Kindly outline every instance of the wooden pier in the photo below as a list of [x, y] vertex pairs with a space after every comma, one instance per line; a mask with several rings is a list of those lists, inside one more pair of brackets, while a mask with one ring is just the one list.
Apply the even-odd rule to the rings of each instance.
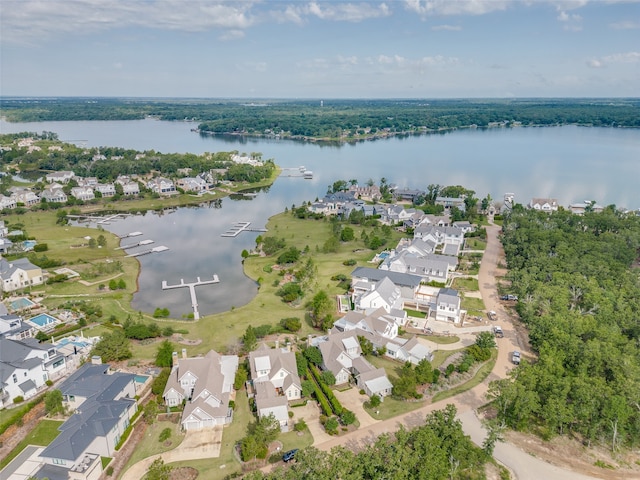
[[257, 232], [266, 232], [267, 230], [263, 228], [250, 228], [251, 222], [235, 222], [231, 228], [221, 235], [223, 237], [235, 237], [244, 231]]
[[212, 280], [208, 280], [202, 281], [198, 276], [196, 282], [187, 283], [186, 284], [182, 278], [179, 284], [172, 285], [168, 285], [166, 280], [162, 280], [162, 290], [165, 290], [185, 287], [189, 289], [193, 311], [194, 313], [194, 319], [197, 320], [200, 318], [195, 290], [196, 286], [212, 284], [220, 283], [217, 275], [213, 275]]
[[164, 251], [169, 250], [169, 248], [165, 246], [157, 246], [159, 247], [155, 247], [139, 252], [137, 252], [126, 255], [126, 257], [137, 257], [149, 254], [155, 253], [159, 253]]
[[119, 235], [118, 238], [123, 239], [132, 237], [139, 236], [143, 234], [142, 232], [136, 231], [137, 232], [132, 232], [127, 234]]
[[120, 218], [125, 218], [132, 215], [128, 213], [118, 213], [105, 216], [99, 216], [88, 214], [78, 214], [80, 215], [71, 214], [67, 215], [67, 218], [78, 221], [78, 222], [89, 221], [89, 222], [94, 221], [98, 224], [109, 225], [111, 221], [116, 220]]
[[116, 247], [115, 250], [124, 250], [134, 248], [140, 246], [149, 245], [154, 243], [154, 240], [148, 239], [147, 240], [143, 240], [134, 244], [124, 245], [125, 246]]

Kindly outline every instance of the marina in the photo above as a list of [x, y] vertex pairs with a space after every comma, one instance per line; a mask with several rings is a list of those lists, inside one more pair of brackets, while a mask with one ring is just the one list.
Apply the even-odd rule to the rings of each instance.
[[208, 280], [202, 281], [198, 276], [196, 282], [187, 283], [186, 284], [182, 278], [179, 284], [172, 285], [168, 285], [167, 281], [165, 280], [162, 281], [162, 290], [174, 289], [179, 288], [188, 288], [189, 290], [193, 310], [194, 320], [199, 320], [200, 317], [195, 289], [196, 286], [206, 285], [211, 284], [215, 284], [219, 283], [218, 276], [214, 274], [212, 280]]
[[235, 237], [244, 231], [257, 232], [266, 232], [267, 230], [263, 228], [250, 228], [251, 222], [235, 222], [232, 227], [225, 232], [220, 235], [223, 237]]
[[169, 248], [165, 246], [157, 246], [159, 247], [155, 247], [139, 252], [137, 252], [126, 255], [126, 257], [137, 257], [149, 254], [163, 252], [169, 250]]
[[282, 167], [280, 176], [287, 177], [301, 177], [305, 179], [313, 179], [313, 171], [309, 170], [304, 166], [297, 167]]

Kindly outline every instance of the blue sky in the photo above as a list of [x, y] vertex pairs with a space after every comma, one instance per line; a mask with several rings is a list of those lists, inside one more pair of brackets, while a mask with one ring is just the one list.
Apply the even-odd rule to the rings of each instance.
[[150, 0], [0, 0], [0, 94], [23, 96], [124, 96], [244, 98], [426, 98], [485, 97], [640, 97], [640, 3], [636, 0], [456, 0], [327, 1], [275, 0], [249, 1]]

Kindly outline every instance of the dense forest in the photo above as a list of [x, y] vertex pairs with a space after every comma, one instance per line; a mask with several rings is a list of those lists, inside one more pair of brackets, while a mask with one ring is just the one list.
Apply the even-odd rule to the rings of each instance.
[[402, 480], [485, 479], [484, 466], [494, 446], [486, 444], [484, 451], [474, 445], [462, 430], [460, 421], [455, 419], [456, 411], [454, 405], [449, 405], [443, 410], [435, 411], [427, 416], [425, 425], [408, 430], [401, 428], [392, 436], [385, 434], [379, 437], [370, 445], [356, 453], [344, 448], [335, 448], [330, 452], [324, 452], [311, 447], [298, 452], [295, 457], [296, 461], [290, 467], [277, 469], [269, 474], [265, 474], [259, 471], [248, 474], [243, 478], [253, 480], [284, 480], [387, 479]]
[[[78, 176], [95, 177], [102, 182], [114, 181], [119, 175], [145, 175], [157, 173], [170, 177], [176, 176], [179, 169], [191, 168], [193, 175], [217, 169], [225, 170], [220, 179], [237, 182], [257, 182], [270, 177], [275, 167], [273, 160], [268, 160], [261, 166], [234, 163], [231, 157], [238, 151], [228, 152], [206, 153], [202, 155], [187, 153], [171, 153], [165, 154], [154, 151], [141, 152], [134, 150], [117, 147], [84, 148], [57, 141], [57, 135], [51, 132], [33, 133], [24, 133], [0, 135], [0, 145], [11, 146], [11, 150], [5, 149], [0, 150], [0, 168], [3, 170], [7, 168], [20, 171], [21, 176], [35, 180], [48, 172], [70, 170]], [[34, 144], [41, 149], [37, 150], [17, 146], [14, 140], [29, 137], [37, 140]], [[261, 153], [251, 153], [252, 158], [261, 159]], [[60, 146], [59, 150], [48, 150], [52, 146]]]
[[500, 419], [508, 426], [521, 430], [538, 430], [545, 436], [569, 433], [578, 435], [586, 444], [603, 443], [614, 451], [624, 446], [637, 448], [640, 441], [640, 272], [638, 261], [640, 250], [640, 216], [616, 212], [612, 206], [601, 213], [590, 213], [580, 216], [562, 211], [550, 215], [533, 211], [516, 211], [504, 221], [503, 240], [512, 292], [519, 294], [518, 312], [529, 331], [530, 343], [538, 358], [531, 362], [524, 362], [510, 373], [511, 378], [492, 383], [489, 390]]
[[321, 102], [317, 100], [272, 100], [258, 101], [222, 100], [82, 98], [42, 99], [10, 98], [4, 96], [0, 101], [0, 113], [9, 120], [26, 122], [62, 120], [128, 120], [152, 117], [164, 120], [191, 120], [200, 122], [199, 129], [202, 133], [258, 135], [272, 135], [309, 140], [325, 139], [351, 141], [383, 137], [388, 135], [420, 133], [468, 127], [487, 127], [527, 125], [575, 125], [640, 127], [640, 99], [534, 99], [494, 100], [466, 99], [428, 100], [328, 100]]

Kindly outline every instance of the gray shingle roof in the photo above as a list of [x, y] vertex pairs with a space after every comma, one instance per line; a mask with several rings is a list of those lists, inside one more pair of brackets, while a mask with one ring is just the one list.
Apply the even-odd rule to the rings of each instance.
[[386, 277], [390, 279], [395, 285], [402, 286], [406, 286], [414, 288], [420, 285], [421, 279], [419, 276], [410, 274], [387, 271], [366, 267], [358, 267], [351, 272], [352, 277], [361, 278], [366, 278], [374, 282], [381, 280]]

